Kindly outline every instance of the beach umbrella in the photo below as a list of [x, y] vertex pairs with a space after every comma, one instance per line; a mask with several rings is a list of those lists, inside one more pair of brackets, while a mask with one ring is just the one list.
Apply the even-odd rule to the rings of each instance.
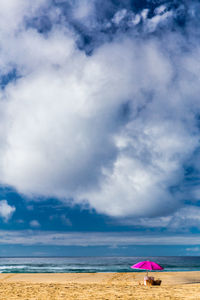
[[155, 270], [163, 270], [164, 268], [158, 264], [152, 261], [141, 261], [143, 262], [139, 262], [132, 266], [131, 267], [131, 268], [136, 269], [146, 270], [147, 272], [147, 277], [148, 275], [148, 271]]

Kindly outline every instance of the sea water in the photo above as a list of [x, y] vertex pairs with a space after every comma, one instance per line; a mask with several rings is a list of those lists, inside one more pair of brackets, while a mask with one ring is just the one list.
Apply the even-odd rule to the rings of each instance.
[[179, 257], [166, 256], [164, 257], [0, 257], [0, 273], [64, 273], [66, 272], [75, 273], [82, 272], [80, 273], [107, 272], [130, 272], [137, 271], [130, 268], [130, 266], [140, 261], [147, 260], [152, 260], [164, 267], [164, 271], [200, 271], [200, 257], [193, 257], [189, 256], [185, 257]]

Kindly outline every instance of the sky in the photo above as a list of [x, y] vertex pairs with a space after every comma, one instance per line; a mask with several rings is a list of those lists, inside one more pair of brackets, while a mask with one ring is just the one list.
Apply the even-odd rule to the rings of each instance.
[[200, 61], [200, 3], [196, 0], [187, 1], [147, 0], [1, 0], [0, 5], [0, 256], [130, 255], [200, 255]]

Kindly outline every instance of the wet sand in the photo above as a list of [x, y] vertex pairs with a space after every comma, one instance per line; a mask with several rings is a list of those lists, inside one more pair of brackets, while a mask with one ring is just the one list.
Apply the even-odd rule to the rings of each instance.
[[161, 286], [155, 286], [147, 287], [141, 284], [143, 281], [144, 273], [83, 273], [43, 274], [0, 274], [0, 299], [3, 300], [19, 299], [28, 300], [52, 300], [71, 299], [75, 300], [82, 299], [105, 300], [124, 299], [122, 300], [135, 299], [139, 300], [144, 299], [152, 300], [159, 299], [191, 299], [200, 300], [200, 272], [159, 272], [150, 274], [157, 279], [160, 278], [162, 282]]

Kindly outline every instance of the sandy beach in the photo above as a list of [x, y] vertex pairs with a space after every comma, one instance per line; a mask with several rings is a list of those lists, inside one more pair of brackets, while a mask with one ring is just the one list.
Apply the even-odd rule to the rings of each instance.
[[200, 299], [200, 272], [163, 272], [161, 273], [154, 273], [155, 278], [159, 278], [163, 281], [161, 286], [154, 286], [148, 287], [139, 284], [143, 280], [144, 273], [87, 273], [39, 274], [0, 274], [0, 299], [3, 300], [17, 299], [36, 300], [46, 300], [75, 299], [73, 300], [84, 299], [107, 300], [122, 299], [126, 300], [131, 299], [147, 299], [151, 300], [158, 299]]

